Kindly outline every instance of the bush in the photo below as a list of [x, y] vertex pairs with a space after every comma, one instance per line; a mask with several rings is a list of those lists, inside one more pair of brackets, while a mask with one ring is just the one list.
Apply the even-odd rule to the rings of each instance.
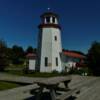
[[87, 73], [87, 75], [91, 75], [89, 74], [89, 70], [86, 66], [86, 68], [82, 68], [78, 70], [77, 68], [73, 69], [72, 69], [67, 73], [69, 74], [73, 74], [84, 75], [82, 74]]
[[56, 70], [53, 70], [52, 72], [53, 74], [57, 74], [60, 73]]

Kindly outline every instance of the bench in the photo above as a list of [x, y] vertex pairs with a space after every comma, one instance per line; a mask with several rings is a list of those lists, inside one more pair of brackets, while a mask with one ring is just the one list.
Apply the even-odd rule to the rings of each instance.
[[79, 93], [81, 91], [78, 89], [74, 89], [70, 90], [67, 92], [63, 94], [56, 97], [56, 100], [64, 100], [69, 97], [76, 93]]
[[36, 100], [40, 100], [41, 99], [41, 95], [45, 87], [46, 88], [50, 91], [51, 98], [52, 100], [56, 100], [56, 93], [58, 86], [60, 83], [64, 83], [65, 87], [65, 90], [69, 89], [68, 88], [68, 84], [71, 80], [71, 76], [60, 76], [58, 77], [54, 77], [43, 80], [39, 81], [36, 82], [36, 85], [37, 83], [40, 87], [39, 91], [36, 96]]
[[34, 95], [30, 94], [30, 91], [33, 90], [39, 89], [39, 86], [36, 84], [32, 84], [34, 85], [29, 85], [21, 87], [19, 87], [7, 90], [1, 91], [0, 92], [0, 99], [3, 100], [21, 100], [27, 98]]
[[95, 83], [97, 80], [97, 78], [93, 78], [95, 79], [90, 79], [86, 81], [83, 82], [81, 81], [76, 84], [79, 84], [72, 89], [68, 91], [67, 92], [60, 95], [58, 95], [56, 99], [59, 100], [64, 100], [72, 96], [74, 95], [72, 94], [76, 94], [80, 93], [82, 88], [87, 86], [88, 87], [90, 86], [88, 85]]

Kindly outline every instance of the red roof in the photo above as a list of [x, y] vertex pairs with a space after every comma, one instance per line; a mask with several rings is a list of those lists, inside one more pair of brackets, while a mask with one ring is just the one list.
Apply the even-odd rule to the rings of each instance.
[[64, 51], [63, 53], [67, 56], [78, 58], [85, 58], [85, 56], [78, 53], [77, 53], [70, 51]]
[[36, 58], [36, 54], [32, 53], [29, 53], [25, 56], [30, 59], [35, 59]]

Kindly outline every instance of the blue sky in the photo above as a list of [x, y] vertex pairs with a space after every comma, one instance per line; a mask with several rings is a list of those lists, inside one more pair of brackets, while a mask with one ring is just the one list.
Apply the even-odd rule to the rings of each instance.
[[62, 38], [62, 42], [63, 48], [71, 50], [77, 50], [87, 53], [88, 50], [92, 42], [96, 40], [96, 41], [100, 42], [100, 0], [0, 0], [0, 39], [4, 39], [7, 43], [9, 47], [13, 46], [15, 44], [21, 46], [23, 46], [23, 48], [27, 48], [29, 46], [37, 47], [38, 26], [40, 23], [40, 15], [45, 12], [46, 12], [48, 7], [52, 8], [51, 9], [51, 11], [56, 12], [60, 17], [60, 24], [62, 28], [62, 33], [61, 31]]

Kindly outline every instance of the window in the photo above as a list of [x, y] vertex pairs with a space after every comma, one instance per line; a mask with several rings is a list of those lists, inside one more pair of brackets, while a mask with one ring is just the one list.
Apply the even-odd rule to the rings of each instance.
[[56, 56], [56, 66], [58, 66], [58, 58]]
[[55, 23], [55, 17], [52, 18], [53, 23]]
[[57, 41], [57, 36], [54, 37], [55, 41]]
[[49, 23], [50, 23], [50, 17], [46, 17], [46, 22]]
[[48, 57], [45, 57], [45, 66], [48, 66]]

